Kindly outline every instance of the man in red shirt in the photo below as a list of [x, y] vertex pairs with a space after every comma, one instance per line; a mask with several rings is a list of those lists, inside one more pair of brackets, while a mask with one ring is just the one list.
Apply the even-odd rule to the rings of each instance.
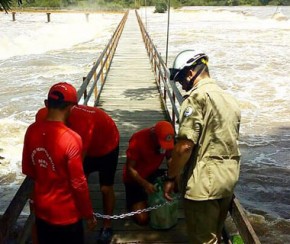
[[[134, 211], [146, 208], [147, 206], [148, 194], [152, 194], [155, 190], [153, 183], [156, 177], [155, 176], [164, 159], [170, 160], [171, 156], [171, 151], [174, 146], [174, 130], [172, 124], [166, 121], [158, 121], [156, 125], [150, 128], [146, 128], [133, 134], [129, 142], [129, 146], [126, 152], [127, 158], [126, 164], [124, 165], [123, 172], [123, 181], [125, 185], [126, 193], [126, 200], [128, 211]], [[134, 216], [135, 221], [141, 225], [147, 224], [149, 220], [148, 212], [144, 212]]]
[[38, 241], [40, 244], [45, 243], [84, 243], [84, 234], [82, 222], [82, 218], [86, 218], [89, 229], [93, 229], [96, 224], [96, 220], [94, 216], [87, 183], [82, 166], [82, 142], [80, 136], [65, 125], [71, 109], [77, 102], [77, 94], [75, 89], [72, 85], [63, 82], [55, 84], [51, 87], [48, 94], [48, 99], [44, 101], [48, 110], [46, 119], [36, 122], [29, 126], [26, 132], [24, 142], [22, 165], [22, 172], [34, 180], [33, 203], [36, 220], [36, 226]]
[[[119, 152], [119, 132], [115, 123], [109, 115], [99, 108], [82, 105], [79, 105], [72, 108], [68, 120], [67, 125], [81, 136], [83, 143], [83, 155], [84, 161], [83, 166], [87, 179], [90, 173], [97, 171], [99, 172], [100, 189], [103, 197], [103, 209], [105, 215], [112, 215], [114, 210], [115, 202], [115, 195], [113, 187]], [[103, 226], [100, 231], [98, 238], [99, 242], [108, 243], [112, 237], [112, 224], [111, 219], [104, 219]], [[36, 116], [36, 120], [43, 120], [46, 115], [46, 109], [40, 109]]]

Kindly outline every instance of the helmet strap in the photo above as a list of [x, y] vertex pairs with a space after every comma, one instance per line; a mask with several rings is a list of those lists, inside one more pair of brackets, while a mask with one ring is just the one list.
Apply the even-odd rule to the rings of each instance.
[[188, 91], [192, 89], [194, 84], [194, 82], [199, 75], [203, 72], [206, 66], [205, 64], [203, 67], [199, 69], [196, 73], [191, 79], [188, 83], [186, 91]]

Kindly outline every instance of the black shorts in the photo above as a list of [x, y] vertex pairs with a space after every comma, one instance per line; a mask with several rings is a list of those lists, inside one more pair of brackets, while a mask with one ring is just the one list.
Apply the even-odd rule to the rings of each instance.
[[85, 157], [84, 162], [84, 166], [83, 164], [85, 174], [88, 175], [93, 172], [99, 171], [99, 179], [100, 185], [104, 185], [109, 186], [113, 185], [114, 183], [115, 174], [117, 166], [119, 153], [119, 144], [114, 150], [107, 154], [103, 156], [99, 157]]
[[[132, 182], [129, 183], [125, 183], [126, 201], [126, 206], [128, 210], [131, 210], [132, 206], [133, 205], [139, 202], [147, 201], [148, 199], [148, 195], [142, 186], [141, 187], [138, 183]], [[157, 177], [162, 176], [164, 175], [166, 170], [162, 169], [158, 169], [158, 170], [149, 176], [146, 180], [153, 184], [155, 183]]]
[[132, 209], [132, 205], [133, 205], [139, 202], [143, 202], [148, 200], [148, 196], [143, 187], [136, 183], [125, 183], [126, 201], [126, 206], [129, 211]]
[[66, 243], [75, 244], [83, 244], [84, 242], [84, 232], [82, 220], [80, 220], [77, 222], [73, 224], [67, 225], [53, 225], [41, 219], [37, 218], [35, 219], [38, 242], [40, 244], [62, 244]]

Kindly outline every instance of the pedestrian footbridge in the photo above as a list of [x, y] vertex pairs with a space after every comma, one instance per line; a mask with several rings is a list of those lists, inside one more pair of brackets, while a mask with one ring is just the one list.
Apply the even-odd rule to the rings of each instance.
[[[126, 159], [125, 153], [129, 139], [134, 132], [146, 127], [150, 127], [160, 120], [169, 120], [177, 128], [175, 124], [178, 116], [178, 107], [182, 100], [182, 96], [173, 82], [169, 80], [169, 72], [164, 62], [157, 51], [140, 18], [137, 11], [130, 11], [125, 13], [123, 18], [116, 29], [111, 39], [87, 76], [83, 78], [83, 82], [78, 91], [79, 103], [88, 105], [100, 107], [110, 115], [116, 123], [120, 132], [120, 152], [114, 187], [116, 194], [116, 206], [114, 216], [112, 215], [114, 235], [112, 243], [188, 243], [181, 201], [179, 205], [178, 223], [171, 229], [162, 231], [153, 229], [149, 226], [138, 226], [132, 220], [125, 206], [125, 192], [122, 180], [122, 169]], [[29, 193], [32, 188], [32, 183], [27, 177], [22, 184], [0, 220], [0, 243], [10, 243], [14, 237], [11, 232], [28, 200]], [[237, 199], [234, 199], [229, 219], [233, 220], [245, 243], [260, 243]], [[89, 186], [95, 212], [98, 213], [98, 227], [95, 232], [86, 232], [86, 243], [96, 243], [96, 237], [98, 229], [102, 226], [102, 199], [100, 194], [97, 174], [91, 174], [89, 180]], [[19, 234], [16, 243], [26, 243], [30, 238], [34, 215], [30, 214]]]

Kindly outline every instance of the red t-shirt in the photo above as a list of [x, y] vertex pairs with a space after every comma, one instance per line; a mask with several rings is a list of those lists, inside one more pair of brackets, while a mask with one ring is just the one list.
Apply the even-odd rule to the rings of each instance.
[[[80, 135], [82, 139], [83, 143], [83, 151], [86, 152], [86, 155], [92, 157], [98, 157], [103, 156], [109, 153], [117, 147], [119, 143], [119, 138], [120, 138], [118, 129], [115, 123], [111, 117], [102, 110], [95, 107], [91, 107], [83, 105], [79, 105], [72, 108], [68, 121], [68, 126]], [[47, 112], [47, 108], [41, 108], [36, 115], [36, 121], [45, 120]]]
[[108, 115], [102, 110], [98, 108], [81, 105], [79, 105], [72, 108], [68, 121], [68, 126], [80, 135], [83, 141], [83, 149], [87, 156], [94, 157], [98, 157], [103, 156], [109, 153], [117, 147], [119, 143], [119, 132], [115, 123], [109, 115]]
[[[133, 134], [129, 141], [129, 146], [126, 152], [127, 158], [136, 162], [135, 169], [141, 177], [145, 179], [153, 173], [159, 168], [165, 157], [169, 157], [170, 153], [169, 151], [166, 151], [166, 154], [160, 154], [158, 151], [158, 144], [156, 140], [150, 132], [151, 128], [147, 128]], [[129, 175], [127, 175], [126, 165], [124, 165], [123, 170], [123, 181], [126, 183], [132, 181]]]
[[52, 121], [39, 121], [29, 126], [26, 132], [24, 142], [22, 165], [22, 172], [26, 175], [34, 180], [34, 186], [33, 197], [36, 216], [52, 224], [66, 225], [74, 223], [83, 217], [88, 218], [92, 217], [93, 211], [86, 179], [83, 171], [82, 160], [82, 142], [79, 135], [67, 127], [62, 122]]

